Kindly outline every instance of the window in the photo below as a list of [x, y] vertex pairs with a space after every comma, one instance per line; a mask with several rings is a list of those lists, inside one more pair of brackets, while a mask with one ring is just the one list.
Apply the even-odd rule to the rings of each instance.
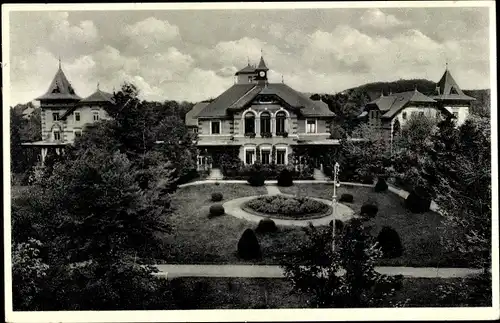
[[419, 114], [420, 117], [423, 117], [424, 116], [424, 112], [422, 111], [420, 111]]
[[193, 133], [198, 133], [198, 127], [193, 127], [195, 128], [192, 128]]
[[211, 134], [220, 134], [221, 130], [220, 127], [221, 129], [220, 125], [220, 121], [212, 121], [211, 124]]
[[59, 119], [59, 113], [55, 112], [51, 114], [53, 115], [53, 121], [58, 121]]
[[308, 119], [306, 122], [306, 133], [316, 133], [316, 120], [314, 119]]
[[453, 116], [456, 118], [460, 117], [459, 116], [458, 112], [453, 112]]
[[284, 133], [285, 131], [285, 124], [286, 116], [285, 112], [281, 111], [276, 114], [276, 133]]
[[252, 83], [253, 81], [253, 77], [252, 76], [248, 76], [248, 83]]
[[279, 165], [284, 165], [285, 163], [286, 150], [284, 149], [277, 149], [276, 152], [276, 163]]
[[75, 130], [74, 132], [75, 138], [81, 137], [82, 135], [82, 134], [81, 130]]
[[60, 141], [61, 139], [61, 135], [59, 131], [55, 131], [53, 132], [54, 138], [55, 141]]
[[245, 134], [254, 133], [255, 133], [255, 115], [251, 112], [247, 112], [245, 115], [245, 119], [244, 123], [245, 129]]
[[456, 88], [454, 87], [453, 86], [450, 90], [450, 94], [453, 94], [458, 95], [458, 92]]
[[262, 164], [270, 164], [270, 157], [271, 151], [269, 150], [262, 150], [261, 153], [261, 160]]
[[245, 155], [245, 163], [248, 164], [253, 164], [254, 162], [255, 150], [251, 149], [253, 150], [246, 150]]
[[405, 120], [407, 119], [407, 112], [403, 112], [402, 115], [402, 119]]
[[74, 114], [75, 122], [79, 122], [80, 120], [80, 112], [75, 112]]
[[271, 120], [270, 113], [268, 112], [263, 112], [260, 117], [261, 129], [260, 128], [261, 133], [270, 133], [271, 131]]
[[94, 111], [93, 114], [93, 120], [95, 121], [99, 121], [99, 111]]

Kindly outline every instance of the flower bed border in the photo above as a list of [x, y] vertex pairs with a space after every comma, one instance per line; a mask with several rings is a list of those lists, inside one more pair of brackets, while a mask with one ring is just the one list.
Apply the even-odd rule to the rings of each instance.
[[[331, 215], [333, 212], [333, 208], [329, 205], [320, 200], [315, 198], [305, 197], [308, 199], [314, 200], [327, 206], [328, 208], [326, 211], [319, 213], [320, 212], [312, 213], [306, 217], [301, 218], [297, 218], [284, 215], [280, 214], [272, 214], [262, 213], [254, 210], [247, 205], [250, 202], [256, 199], [263, 197], [264, 196], [260, 196], [245, 202], [241, 206], [242, 210], [251, 214], [271, 219], [292, 220], [300, 221], [304, 220], [304, 221], [322, 218]], [[294, 198], [289, 196], [285, 197]], [[263, 195], [266, 196], [268, 195]]]

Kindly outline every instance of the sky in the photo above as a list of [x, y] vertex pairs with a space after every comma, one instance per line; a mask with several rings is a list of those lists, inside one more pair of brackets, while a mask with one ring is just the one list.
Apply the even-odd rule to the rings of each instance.
[[126, 81], [133, 83], [139, 87], [142, 98], [150, 100], [185, 100], [193, 102], [216, 97], [234, 83], [234, 73], [250, 63], [257, 64], [262, 53], [269, 69], [269, 82], [284, 82], [298, 91], [317, 93], [334, 93], [370, 82], [423, 78], [438, 82], [445, 69], [446, 60], [452, 74], [462, 89], [489, 88], [489, 29], [488, 8], [368, 8], [344, 9], [331, 8], [327, 9], [243, 10], [198, 10], [34, 11], [10, 12], [9, 23], [11, 105], [28, 102], [45, 93], [57, 69], [60, 56], [62, 68], [78, 95], [85, 97], [94, 92], [98, 83], [101, 90], [111, 92]]

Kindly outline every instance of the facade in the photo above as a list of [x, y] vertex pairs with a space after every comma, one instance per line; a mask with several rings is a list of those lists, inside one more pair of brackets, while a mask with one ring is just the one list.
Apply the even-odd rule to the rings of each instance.
[[427, 96], [419, 92], [417, 88], [413, 91], [404, 92], [386, 95], [382, 93], [380, 97], [366, 104], [363, 112], [360, 116], [371, 126], [381, 130], [384, 137], [392, 143], [394, 136], [398, 134], [406, 122], [414, 115], [424, 115], [430, 118], [441, 118], [450, 117], [456, 119], [457, 126], [462, 124], [468, 118], [471, 101], [476, 100], [464, 94], [452, 77], [448, 69], [446, 69], [445, 73], [436, 86], [436, 90], [434, 95]]
[[186, 117], [186, 123], [192, 130], [198, 134], [198, 147], [201, 153], [198, 159], [200, 167], [205, 165], [207, 156], [216, 163], [218, 153], [231, 148], [238, 151], [238, 157], [246, 164], [253, 164], [258, 161], [264, 164], [274, 163], [281, 165], [289, 164], [293, 151], [300, 147], [319, 148], [325, 145], [338, 145], [338, 140], [330, 139], [330, 129], [335, 115], [324, 102], [312, 100], [283, 83], [269, 83], [267, 76], [269, 70], [262, 56], [258, 65], [248, 65], [236, 73], [236, 83], [211, 102], [203, 102], [196, 104]]
[[101, 91], [98, 86], [96, 91], [89, 96], [83, 99], [77, 95], [64, 73], [59, 62], [59, 67], [57, 72], [46, 93], [36, 99], [40, 102], [41, 114], [42, 141], [22, 144], [25, 146], [37, 147], [41, 148], [41, 160], [43, 164], [49, 149], [54, 149], [59, 154], [65, 146], [74, 142], [75, 138], [81, 135], [86, 125], [110, 118], [105, 109], [106, 106], [114, 104], [113, 95], [109, 93]]

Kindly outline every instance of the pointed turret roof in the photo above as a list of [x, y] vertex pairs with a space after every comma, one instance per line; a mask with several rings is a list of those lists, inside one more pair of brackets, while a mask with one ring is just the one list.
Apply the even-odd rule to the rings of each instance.
[[437, 100], [454, 100], [471, 101], [476, 100], [471, 97], [464, 94], [452, 76], [447, 67], [445, 71], [439, 82], [436, 85], [436, 94], [432, 97]]
[[64, 73], [61, 67], [61, 65], [59, 62], [59, 67], [46, 93], [35, 100], [79, 100], [81, 99], [75, 92], [73, 88]]
[[269, 70], [266, 65], [264, 60], [263, 56], [261, 56], [260, 61], [257, 67], [258, 70], [263, 70], [267, 71]]

